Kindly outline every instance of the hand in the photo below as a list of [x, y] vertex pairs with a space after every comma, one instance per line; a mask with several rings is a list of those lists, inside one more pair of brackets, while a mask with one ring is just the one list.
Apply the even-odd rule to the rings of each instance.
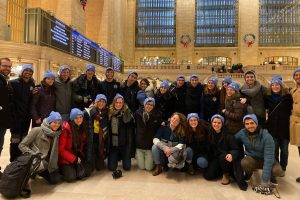
[[233, 158], [232, 160], [232, 155], [231, 154], [227, 154], [225, 157], [225, 158], [228, 162], [232, 162]]
[[35, 121], [36, 124], [41, 124], [42, 122], [41, 118], [40, 118], [36, 120]]
[[39, 92], [39, 91], [38, 87], [34, 87], [31, 92], [33, 95]]
[[87, 97], [83, 97], [84, 104], [85, 103], [87, 103], [89, 99]]
[[224, 109], [223, 108], [222, 113], [225, 113], [226, 111], [226, 109]]
[[247, 100], [246, 98], [240, 98], [240, 102], [241, 104], [245, 104]]
[[80, 164], [81, 162], [81, 161], [80, 157], [77, 157], [77, 163]]
[[171, 148], [170, 147], [166, 147], [166, 149], [164, 151], [165, 154], [168, 158], [171, 154]]

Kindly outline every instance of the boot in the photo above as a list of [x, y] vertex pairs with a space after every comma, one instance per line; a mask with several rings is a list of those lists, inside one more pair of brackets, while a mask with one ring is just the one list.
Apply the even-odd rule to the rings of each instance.
[[187, 173], [190, 175], [194, 175], [195, 173], [193, 166], [191, 163], [187, 163]]
[[223, 174], [223, 175], [222, 179], [221, 184], [226, 185], [228, 185], [230, 182], [229, 175], [227, 174]]
[[152, 175], [155, 176], [159, 175], [162, 171], [162, 168], [160, 164], [157, 164], [155, 167], [154, 171], [153, 171]]
[[300, 183], [300, 178], [299, 176], [296, 180], [296, 182]]

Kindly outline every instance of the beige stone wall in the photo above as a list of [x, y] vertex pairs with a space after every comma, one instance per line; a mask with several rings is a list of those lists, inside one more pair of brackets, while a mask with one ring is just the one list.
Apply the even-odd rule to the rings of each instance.
[[0, 39], [4, 40], [5, 39], [7, 38], [7, 29], [6, 16], [7, 4], [7, 0], [0, 0], [0, 11], [1, 9], [0, 16]]

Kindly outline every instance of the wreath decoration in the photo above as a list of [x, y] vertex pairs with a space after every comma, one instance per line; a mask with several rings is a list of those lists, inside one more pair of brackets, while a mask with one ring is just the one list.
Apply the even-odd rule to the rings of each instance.
[[183, 45], [186, 49], [191, 42], [192, 41], [190, 35], [188, 34], [185, 34], [181, 35], [180, 39], [180, 43], [183, 44]]
[[248, 47], [252, 47], [252, 46], [255, 42], [256, 38], [254, 34], [252, 33], [249, 33], [245, 34], [245, 35], [243, 39], [245, 44], [246, 43], [248, 46]]

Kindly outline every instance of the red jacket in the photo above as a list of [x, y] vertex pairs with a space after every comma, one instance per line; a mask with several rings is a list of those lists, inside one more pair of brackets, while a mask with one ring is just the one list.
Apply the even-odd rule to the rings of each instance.
[[72, 133], [71, 128], [68, 122], [64, 121], [63, 123], [63, 127], [62, 132], [59, 139], [59, 164], [73, 164], [76, 159], [76, 157], [73, 152], [72, 147]]

